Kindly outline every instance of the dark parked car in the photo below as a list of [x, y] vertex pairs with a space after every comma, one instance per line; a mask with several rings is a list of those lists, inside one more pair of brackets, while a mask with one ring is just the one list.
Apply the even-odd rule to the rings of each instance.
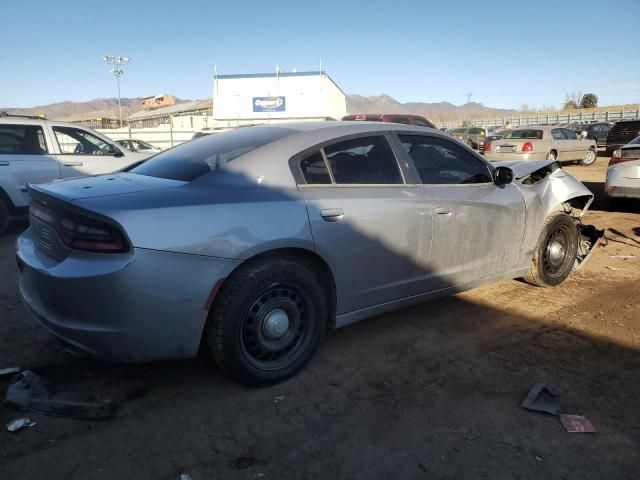
[[598, 146], [605, 146], [607, 142], [607, 135], [612, 126], [610, 123], [602, 122], [596, 122], [598, 123], [582, 124], [575, 124], [568, 127], [578, 135], [581, 135], [583, 131], [587, 133], [586, 138], [595, 140]]
[[394, 114], [355, 114], [342, 117], [342, 121], [374, 121], [396, 123], [420, 126], [434, 128], [436, 128], [434, 124], [429, 120], [422, 116], [416, 115]]
[[607, 154], [611, 155], [611, 152], [622, 146], [627, 144], [639, 135], [640, 135], [640, 119], [636, 119], [632, 120], [622, 120], [615, 123], [608, 133], [606, 141], [606, 148]]

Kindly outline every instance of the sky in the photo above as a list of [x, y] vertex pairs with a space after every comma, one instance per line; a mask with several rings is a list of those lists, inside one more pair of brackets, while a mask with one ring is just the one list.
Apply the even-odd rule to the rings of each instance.
[[122, 97], [139, 97], [165, 93], [191, 99], [211, 97], [214, 63], [220, 74], [275, 72], [277, 64], [283, 71], [324, 69], [345, 92], [366, 95], [388, 94], [400, 101], [466, 103], [465, 93], [473, 93], [471, 100], [496, 108], [562, 106], [566, 94], [577, 91], [597, 93], [600, 105], [640, 102], [640, 0], [488, 1], [332, 1], [218, 1], [112, 0], [107, 2], [38, 0], [27, 2], [0, 0], [4, 42], [0, 57], [0, 107], [30, 107], [68, 100], [78, 101], [117, 96], [116, 82], [102, 55], [125, 55], [132, 58], [122, 78]]

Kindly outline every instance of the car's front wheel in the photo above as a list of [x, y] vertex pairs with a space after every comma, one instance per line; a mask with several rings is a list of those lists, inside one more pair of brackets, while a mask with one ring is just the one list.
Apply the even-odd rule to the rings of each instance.
[[591, 165], [596, 162], [597, 157], [597, 153], [595, 149], [591, 148], [585, 153], [585, 154], [584, 158], [580, 161], [580, 164], [583, 165], [587, 166]]
[[570, 274], [574, 266], [578, 249], [579, 235], [576, 223], [570, 215], [560, 212], [548, 217], [543, 227], [540, 238], [536, 247], [528, 273], [524, 278], [527, 282], [537, 286], [546, 287], [556, 286], [564, 281]]
[[205, 331], [206, 341], [218, 365], [233, 378], [242, 383], [255, 386], [266, 386], [285, 379], [296, 373], [310, 360], [326, 329], [328, 311], [325, 290], [311, 266], [285, 259], [267, 259], [244, 267], [229, 278], [221, 290]]
[[8, 226], [10, 217], [10, 212], [8, 206], [4, 200], [0, 199], [0, 235], [4, 234]]

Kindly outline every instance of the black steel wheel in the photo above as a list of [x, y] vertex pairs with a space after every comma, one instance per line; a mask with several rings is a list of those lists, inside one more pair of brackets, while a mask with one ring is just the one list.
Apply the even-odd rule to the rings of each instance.
[[538, 244], [535, 249], [529, 272], [525, 277], [526, 281], [534, 285], [546, 287], [558, 285], [568, 277], [573, 269], [577, 253], [579, 236], [576, 224], [571, 216], [562, 212], [551, 215], [544, 224]]
[[283, 259], [268, 259], [247, 266], [234, 273], [226, 282], [219, 293], [205, 331], [205, 339], [218, 365], [235, 379], [248, 385], [265, 386], [278, 382], [296, 373], [310, 360], [326, 329], [328, 312], [326, 290], [314, 266]]

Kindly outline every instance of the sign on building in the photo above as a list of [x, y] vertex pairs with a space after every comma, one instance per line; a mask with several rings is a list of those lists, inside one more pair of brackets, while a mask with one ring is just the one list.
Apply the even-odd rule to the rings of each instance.
[[285, 112], [285, 96], [277, 96], [275, 97], [253, 97], [253, 112]]

